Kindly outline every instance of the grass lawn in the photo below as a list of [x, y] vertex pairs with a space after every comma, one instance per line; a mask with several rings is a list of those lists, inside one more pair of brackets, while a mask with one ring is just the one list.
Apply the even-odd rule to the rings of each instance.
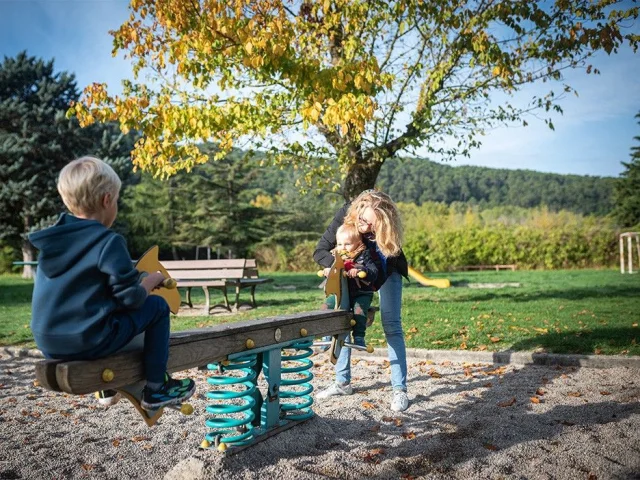
[[[623, 275], [615, 270], [567, 270], [563, 271], [508, 271], [462, 272], [432, 275], [451, 279], [452, 289], [423, 288], [413, 281], [404, 288], [403, 321], [408, 347], [434, 349], [460, 349], [498, 351], [510, 349], [522, 351], [538, 350], [553, 353], [570, 353], [640, 355], [640, 275]], [[273, 283], [259, 286], [255, 292], [259, 308], [231, 315], [176, 317], [172, 321], [174, 331], [223, 323], [318, 309], [322, 301], [322, 291], [318, 289], [319, 278], [311, 273], [263, 273], [267, 277], [275, 278]], [[34, 346], [29, 326], [32, 283], [13, 275], [0, 276], [0, 345], [17, 345]], [[367, 333], [367, 342], [377, 346], [384, 345], [384, 337], [378, 317]], [[521, 287], [491, 288], [470, 288], [473, 283], [519, 283]], [[220, 299], [219, 291], [212, 291], [213, 302]], [[200, 292], [194, 291], [195, 302], [204, 298]], [[248, 299], [248, 293], [243, 292], [241, 299]]]

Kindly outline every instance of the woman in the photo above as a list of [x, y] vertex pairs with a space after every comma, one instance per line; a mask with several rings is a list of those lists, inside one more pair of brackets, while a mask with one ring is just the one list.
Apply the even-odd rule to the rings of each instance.
[[[343, 223], [356, 225], [368, 247], [376, 249], [382, 261], [383, 269], [386, 273], [386, 280], [379, 290], [381, 320], [388, 347], [393, 393], [390, 406], [393, 411], [405, 411], [408, 407], [408, 402], [406, 382], [407, 375], [406, 350], [401, 321], [402, 276], [408, 277], [408, 267], [406, 259], [401, 249], [402, 241], [402, 227], [399, 213], [396, 206], [388, 195], [375, 190], [368, 190], [363, 192], [349, 204], [345, 204], [338, 212], [320, 240], [314, 253], [314, 260], [325, 268], [331, 267], [334, 258], [331, 252], [336, 246], [336, 231]], [[335, 366], [336, 380], [331, 386], [318, 393], [317, 398], [324, 399], [337, 395], [350, 395], [353, 391], [351, 384], [351, 349], [343, 348]]]

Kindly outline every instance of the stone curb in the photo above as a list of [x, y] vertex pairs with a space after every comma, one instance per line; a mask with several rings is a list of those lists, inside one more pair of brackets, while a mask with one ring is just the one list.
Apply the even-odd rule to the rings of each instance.
[[[565, 366], [575, 366], [587, 368], [606, 368], [625, 367], [640, 370], [640, 356], [592, 355], [568, 354], [556, 354], [510, 351], [493, 352], [479, 351], [410, 349], [407, 352], [407, 357], [412, 358], [430, 360], [437, 362], [448, 361], [458, 363], [475, 363], [510, 364], [516, 365]], [[376, 348], [373, 353], [359, 352], [360, 355], [387, 357], [387, 348]]]
[[[494, 352], [454, 350], [429, 350], [408, 348], [407, 357], [417, 359], [430, 360], [436, 362], [450, 361], [456, 363], [480, 363], [526, 365], [555, 366], [575, 366], [587, 368], [604, 368], [625, 367], [640, 370], [640, 356], [620, 356], [564, 354], [554, 354], [510, 351]], [[0, 347], [0, 352], [15, 357], [44, 358], [40, 350], [15, 347]], [[357, 355], [383, 358], [387, 356], [387, 348], [376, 348], [373, 353], [359, 352]]]

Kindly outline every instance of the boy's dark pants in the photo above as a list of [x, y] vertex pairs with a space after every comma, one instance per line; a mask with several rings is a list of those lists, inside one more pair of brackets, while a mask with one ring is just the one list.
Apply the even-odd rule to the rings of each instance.
[[[359, 292], [356, 294], [350, 294], [350, 306], [353, 312], [356, 323], [353, 329], [353, 337], [365, 337], [367, 318], [367, 313], [373, 299], [373, 292]], [[325, 300], [324, 305], [329, 309], [334, 309], [336, 300], [335, 295], [330, 295]]]
[[136, 310], [114, 313], [111, 318], [113, 330], [111, 335], [99, 346], [93, 350], [74, 355], [68, 355], [62, 360], [91, 360], [108, 356], [120, 350], [139, 334], [144, 333], [144, 355], [145, 375], [147, 382], [163, 383], [168, 359], [169, 338], [170, 330], [170, 313], [168, 305], [164, 299], [155, 295], [149, 295], [142, 307]]

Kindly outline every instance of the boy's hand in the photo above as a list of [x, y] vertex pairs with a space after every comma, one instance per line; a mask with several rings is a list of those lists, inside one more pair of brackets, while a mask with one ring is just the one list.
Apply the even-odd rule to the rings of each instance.
[[165, 278], [163, 274], [159, 272], [154, 272], [156, 273], [151, 273], [142, 279], [141, 284], [145, 290], [149, 293], [156, 288], [163, 282]]

